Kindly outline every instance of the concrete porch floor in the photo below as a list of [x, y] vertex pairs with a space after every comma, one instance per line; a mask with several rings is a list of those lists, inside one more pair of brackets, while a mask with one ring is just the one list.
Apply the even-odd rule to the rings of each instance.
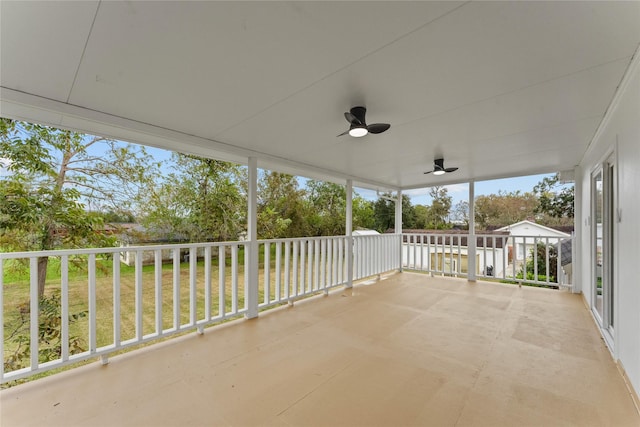
[[464, 280], [438, 278], [402, 272], [370, 285], [359, 284], [350, 292], [338, 292], [263, 314], [256, 320], [235, 322], [206, 330], [204, 335], [193, 334], [112, 358], [108, 366], [96, 363], [6, 390], [0, 394], [0, 424], [4, 427], [23, 425], [42, 426], [100, 425], [109, 426], [209, 425], [352, 426], [358, 425], [507, 426], [639, 426], [640, 418], [631, 397], [579, 294], [481, 282], [470, 284]]

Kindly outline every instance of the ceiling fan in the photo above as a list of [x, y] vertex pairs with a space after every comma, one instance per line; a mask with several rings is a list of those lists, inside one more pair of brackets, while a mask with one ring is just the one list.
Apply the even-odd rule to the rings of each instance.
[[382, 123], [378, 123], [367, 125], [365, 121], [366, 108], [361, 106], [357, 106], [352, 108], [351, 108], [349, 112], [345, 112], [344, 115], [346, 119], [350, 124], [350, 129], [337, 136], [339, 137], [348, 134], [354, 137], [361, 137], [367, 135], [368, 133], [377, 134], [384, 132], [390, 128], [390, 124]]
[[423, 173], [426, 174], [432, 173], [435, 175], [442, 175], [446, 173], [450, 173], [455, 171], [458, 170], [458, 167], [454, 167], [446, 168], [444, 166], [444, 160], [445, 159], [441, 158], [439, 159], [435, 159], [434, 162], [434, 166], [433, 170], [425, 172]]

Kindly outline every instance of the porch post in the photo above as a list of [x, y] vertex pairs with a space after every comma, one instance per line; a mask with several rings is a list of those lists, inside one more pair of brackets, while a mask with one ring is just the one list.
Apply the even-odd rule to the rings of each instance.
[[402, 191], [398, 189], [397, 194], [397, 199], [395, 205], [395, 224], [394, 226], [395, 230], [395, 234], [398, 235], [399, 245], [399, 253], [398, 258], [399, 266], [398, 271], [401, 272], [403, 271], [403, 252], [402, 229], [403, 224], [402, 221]]
[[247, 296], [247, 310], [245, 317], [249, 319], [254, 318], [258, 316], [258, 289], [259, 285], [258, 280], [259, 258], [258, 254], [259, 250], [257, 239], [257, 158], [251, 156], [248, 160], [248, 217], [247, 221], [248, 253], [244, 255], [248, 257], [248, 261], [249, 271], [244, 273], [248, 275], [248, 281], [246, 281], [248, 287]]
[[353, 284], [353, 268], [354, 270], [353, 247], [352, 222], [352, 202], [353, 184], [351, 179], [348, 179], [346, 183], [346, 225], [345, 227], [346, 243], [347, 278], [346, 288], [352, 288]]
[[475, 223], [475, 205], [474, 201], [475, 197], [475, 185], [474, 181], [469, 181], [469, 198], [468, 202], [469, 206], [469, 229], [467, 247], [468, 257], [467, 255], [468, 267], [468, 281], [472, 282], [476, 282], [476, 246]]
[[572, 293], [581, 293], [583, 288], [582, 283], [583, 278], [582, 273], [582, 267], [583, 263], [582, 254], [582, 243], [584, 238], [589, 239], [589, 234], [585, 237], [582, 230], [589, 229], [583, 226], [583, 218], [589, 215], [583, 215], [583, 183], [582, 168], [578, 165], [574, 170], [574, 233], [572, 243], [571, 278], [571, 284], [573, 285], [571, 289]]

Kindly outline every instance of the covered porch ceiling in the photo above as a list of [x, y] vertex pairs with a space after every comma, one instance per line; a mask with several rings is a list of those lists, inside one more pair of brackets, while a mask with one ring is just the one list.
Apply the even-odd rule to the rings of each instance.
[[[640, 2], [247, 2], [1, 1], [0, 112], [2, 116], [69, 128], [167, 149], [245, 163], [248, 157], [258, 157], [258, 166], [331, 181], [353, 179], [354, 185], [376, 189], [407, 189], [460, 182], [569, 170], [578, 164], [589, 145], [640, 42]], [[392, 128], [384, 134], [356, 138], [335, 136], [349, 128], [342, 114], [358, 104], [368, 107], [367, 122], [389, 122]], [[424, 174], [440, 156], [459, 171], [439, 177]]]

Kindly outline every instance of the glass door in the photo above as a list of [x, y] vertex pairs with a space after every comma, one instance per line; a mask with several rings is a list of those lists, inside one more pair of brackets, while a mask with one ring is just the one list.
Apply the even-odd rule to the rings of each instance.
[[603, 256], [604, 249], [603, 228], [604, 213], [603, 210], [604, 206], [603, 187], [603, 171], [600, 167], [592, 176], [592, 239], [593, 275], [593, 287], [594, 291], [593, 300], [593, 307], [598, 319], [602, 324], [603, 314]]
[[616, 181], [615, 158], [611, 154], [592, 175], [592, 222], [593, 286], [594, 291], [593, 298], [593, 309], [602, 328], [610, 333], [609, 339], [613, 339], [614, 317], [614, 297], [615, 283], [614, 266], [616, 195]]

